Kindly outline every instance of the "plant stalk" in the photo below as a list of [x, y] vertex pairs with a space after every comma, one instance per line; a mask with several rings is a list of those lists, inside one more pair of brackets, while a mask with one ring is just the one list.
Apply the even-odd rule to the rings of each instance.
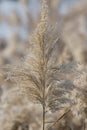
[[43, 103], [43, 130], [45, 130], [45, 103]]

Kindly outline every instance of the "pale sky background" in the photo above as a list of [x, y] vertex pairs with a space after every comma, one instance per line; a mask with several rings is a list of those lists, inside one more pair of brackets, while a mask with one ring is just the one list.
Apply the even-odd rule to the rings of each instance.
[[[5, 15], [6, 15], [13, 10], [17, 10], [17, 11], [21, 16], [21, 18], [24, 18], [24, 10], [26, 9], [22, 9], [25, 7], [21, 6], [20, 5], [18, 1], [8, 0], [1, 0], [0, 5], [0, 12], [2, 12], [4, 16]], [[15, 27], [12, 27], [7, 25], [6, 22], [2, 22], [4, 21], [0, 22], [0, 37], [4, 37], [3, 36], [5, 37], [9, 35], [12, 31], [13, 30], [17, 29], [16, 30], [21, 32], [23, 36], [27, 34], [27, 33], [24, 29], [13, 26]], [[29, 4], [29, 12], [33, 14], [34, 18], [35, 17], [37, 13], [40, 9], [40, 3], [39, 5], [38, 0], [31, 0], [31, 2]], [[65, 14], [68, 10], [69, 6], [73, 6], [75, 1], [76, 0], [61, 0], [62, 2], [60, 9], [60, 13], [63, 14]]]

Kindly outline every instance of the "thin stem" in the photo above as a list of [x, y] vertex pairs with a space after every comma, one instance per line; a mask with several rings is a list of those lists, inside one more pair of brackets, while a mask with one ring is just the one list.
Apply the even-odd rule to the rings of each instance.
[[43, 104], [43, 130], [45, 130], [45, 104]]
[[43, 60], [42, 69], [42, 79], [43, 93], [43, 130], [45, 130], [45, 123], [46, 111], [45, 113], [46, 109], [46, 106], [45, 101], [46, 103], [45, 98], [45, 89], [46, 85], [45, 87], [46, 78], [45, 80], [46, 76], [45, 78], [46, 72], [46, 68], [48, 67], [46, 67], [45, 54], [45, 50], [44, 39], [44, 35], [43, 37], [43, 41], [41, 45], [42, 53]]
[[45, 118], [46, 114], [45, 111], [46, 111], [45, 108], [46, 110], [45, 99], [45, 72], [43, 70], [43, 130], [45, 130]]
[[67, 111], [60, 117], [48, 128], [46, 129], [48, 130], [54, 126], [57, 125], [55, 124], [59, 122], [57, 121], [59, 121], [68, 114], [71, 110], [70, 109]]
[[45, 69], [46, 67], [45, 60], [44, 47], [44, 41], [43, 39], [43, 43], [41, 47], [42, 49], [42, 55], [43, 59], [42, 70], [42, 79], [43, 93], [43, 105], [42, 103], [43, 111], [43, 118], [42, 116], [43, 120], [43, 130], [45, 130], [45, 113], [46, 115], [45, 110], [45, 106], [46, 108], [45, 103]]

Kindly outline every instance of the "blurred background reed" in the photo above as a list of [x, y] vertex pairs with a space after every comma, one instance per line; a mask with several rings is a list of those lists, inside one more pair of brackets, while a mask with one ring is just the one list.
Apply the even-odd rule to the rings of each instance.
[[[24, 51], [27, 47], [27, 43], [30, 35], [36, 26], [38, 22], [40, 17], [40, 13], [41, 1], [39, 0], [0, 0], [0, 64], [15, 62], [15, 60], [17, 60], [24, 56], [26, 52]], [[70, 60], [77, 60], [85, 64], [87, 61], [87, 56], [86, 58], [87, 50], [87, 42], [86, 44], [87, 38], [86, 39], [87, 31], [87, 1], [85, 0], [48, 0], [49, 10], [49, 19], [50, 23], [55, 24], [57, 23], [59, 26], [58, 30], [60, 31], [58, 32], [62, 32], [62, 40], [64, 43], [67, 49], [67, 53], [69, 53], [68, 58], [70, 58]]]
[[[32, 32], [35, 28], [38, 22], [39, 22], [41, 6], [41, 0], [0, 0], [0, 65], [11, 64], [13, 64], [17, 62], [22, 62], [22, 59], [26, 56], [28, 47], [29, 37]], [[83, 64], [84, 68], [87, 64], [87, 0], [46, 0], [48, 1], [49, 13], [49, 21], [50, 23], [55, 25], [57, 23], [59, 28], [58, 29], [59, 33], [61, 36], [61, 42], [62, 46], [60, 46], [60, 48], [64, 48], [64, 52], [62, 56], [61, 57], [60, 66], [63, 62], [70, 61], [77, 61]], [[19, 123], [15, 123], [20, 127], [15, 127], [11, 130], [30, 130], [39, 129], [40, 122], [39, 118], [40, 114], [36, 108], [32, 105], [30, 105], [30, 110], [28, 114], [29, 114], [30, 118], [28, 117], [32, 125], [29, 129], [26, 122], [28, 121], [24, 121], [24, 124]], [[2, 97], [6, 90], [10, 88], [11, 84], [12, 83], [8, 83], [8, 84], [1, 85], [0, 90], [0, 94]], [[75, 123], [74, 126], [72, 130], [83, 130], [83, 127], [79, 126], [78, 129]], [[31, 116], [31, 111], [35, 111], [36, 110], [35, 114], [39, 117], [34, 119], [33, 114], [33, 112]], [[68, 118], [68, 122], [71, 117], [69, 115]], [[78, 121], [77, 120], [77, 124], [82, 124]], [[86, 126], [84, 130], [87, 130]], [[61, 127], [59, 130], [63, 130]], [[37, 125], [33, 124], [36, 122]], [[23, 111], [21, 110], [23, 114], [24, 108]], [[27, 115], [27, 111], [26, 114], [24, 115]], [[54, 130], [58, 128], [53, 129]]]

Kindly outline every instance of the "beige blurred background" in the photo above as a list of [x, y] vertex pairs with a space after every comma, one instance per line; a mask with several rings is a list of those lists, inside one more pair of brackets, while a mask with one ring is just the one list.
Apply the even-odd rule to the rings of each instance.
[[[39, 21], [40, 16], [41, 4], [41, 0], [0, 0], [0, 65], [2, 66], [6, 64], [13, 64], [17, 62], [21, 62], [22, 64], [23, 59], [27, 54], [27, 48], [29, 47], [28, 43], [30, 34], [32, 33], [36, 26]], [[59, 36], [61, 39], [60, 46], [60, 50], [62, 50], [62, 54], [61, 52], [60, 57], [59, 65], [67, 61], [77, 61], [84, 65], [83, 66], [84, 68], [87, 64], [87, 0], [46, 0], [48, 1], [49, 13], [49, 23], [55, 25], [57, 22], [58, 26]], [[19, 115], [21, 113], [23, 114], [23, 118], [21, 122], [19, 123], [19, 121], [15, 124], [12, 130], [35, 130], [40, 128], [41, 111], [40, 110], [39, 111], [37, 106], [34, 106], [29, 104], [29, 110], [27, 113], [25, 106], [22, 106], [19, 111]], [[1, 97], [3, 97], [8, 89], [13, 85], [9, 82], [3, 85], [0, 85], [0, 93]], [[83, 130], [83, 127], [79, 126], [77, 129], [77, 125], [73, 130]], [[6, 126], [10, 126], [8, 125], [10, 121], [9, 119], [8, 119]], [[80, 122], [77, 118], [77, 124], [81, 123], [83, 122]], [[2, 115], [4, 119], [8, 115], [3, 116], [3, 113]], [[70, 118], [72, 117], [68, 117], [68, 123]], [[55, 128], [51, 130], [57, 130], [57, 128]], [[29, 126], [26, 125], [30, 122]], [[3, 126], [5, 122], [2, 122]], [[58, 130], [63, 130], [62, 128]], [[0, 121], [1, 123], [1, 118], [0, 117]], [[19, 126], [18, 128], [15, 126]], [[21, 123], [22, 121], [24, 124]], [[59, 51], [58, 54], [60, 53]], [[15, 117], [16, 119], [16, 114]]]

